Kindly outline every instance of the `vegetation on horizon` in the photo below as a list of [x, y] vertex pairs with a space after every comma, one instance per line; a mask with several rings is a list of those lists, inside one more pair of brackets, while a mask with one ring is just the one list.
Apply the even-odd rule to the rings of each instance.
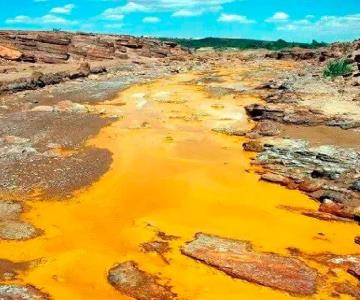
[[171, 38], [161, 38], [161, 40], [164, 40], [176, 42], [183, 46], [196, 49], [208, 47], [214, 48], [219, 50], [229, 48], [236, 48], [241, 50], [252, 49], [258, 49], [279, 50], [287, 48], [298, 47], [304, 48], [311, 49], [327, 46], [327, 44], [323, 42], [318, 42], [314, 40], [310, 43], [287, 42], [284, 40], [280, 39], [276, 41], [269, 41], [246, 39], [222, 38], [213, 38], [193, 39]]
[[323, 72], [323, 76], [326, 77], [334, 78], [335, 77], [347, 75], [351, 73], [352, 72], [352, 68], [351, 64], [347, 59], [343, 58], [339, 59], [336, 59], [329, 62], [326, 66]]

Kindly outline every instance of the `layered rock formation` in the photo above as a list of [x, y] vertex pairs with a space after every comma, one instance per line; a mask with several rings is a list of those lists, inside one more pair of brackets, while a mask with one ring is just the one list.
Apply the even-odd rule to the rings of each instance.
[[87, 60], [97, 60], [121, 58], [127, 58], [129, 54], [134, 52], [140, 56], [160, 58], [182, 55], [190, 53], [186, 49], [173, 42], [162, 42], [158, 40], [147, 38], [140, 38], [124, 35], [106, 35], [79, 33], [59, 32], [13, 31], [0, 31], [0, 58], [8, 60], [31, 62], [56, 63], [65, 63], [70, 61]]

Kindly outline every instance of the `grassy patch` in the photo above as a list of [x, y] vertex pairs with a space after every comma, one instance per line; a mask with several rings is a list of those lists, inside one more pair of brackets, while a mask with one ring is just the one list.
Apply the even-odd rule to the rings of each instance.
[[352, 72], [352, 66], [350, 62], [346, 59], [342, 58], [343, 59], [338, 59], [330, 61], [326, 66], [323, 72], [323, 76], [326, 77], [330, 77], [332, 78], [346, 75]]

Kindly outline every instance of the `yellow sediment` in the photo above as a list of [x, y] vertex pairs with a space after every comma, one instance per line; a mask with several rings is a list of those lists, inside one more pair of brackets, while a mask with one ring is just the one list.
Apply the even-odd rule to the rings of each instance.
[[[259, 181], [258, 176], [249, 171], [251, 154], [242, 151], [242, 138], [230, 137], [212, 132], [213, 127], [232, 126], [245, 129], [251, 126], [246, 118], [243, 105], [260, 100], [250, 96], [228, 95], [217, 98], [211, 97], [204, 88], [190, 81], [200, 78], [200, 74], [190, 73], [131, 87], [119, 94], [117, 98], [101, 105], [110, 114], [116, 114], [125, 117], [102, 130], [89, 144], [109, 149], [113, 154], [113, 163], [110, 171], [90, 187], [75, 194], [73, 198], [62, 201], [34, 201], [30, 203], [31, 209], [24, 217], [32, 223], [45, 231], [44, 235], [32, 240], [21, 242], [0, 242], [0, 257], [18, 261], [42, 258], [42, 263], [20, 276], [18, 282], [32, 284], [49, 293], [55, 300], [116, 299], [127, 299], [108, 284], [106, 278], [107, 272], [114, 264], [128, 260], [135, 260], [143, 270], [156, 274], [161, 273], [160, 277], [168, 280], [180, 299], [205, 300], [234, 299], [239, 300], [296, 299], [289, 294], [231, 278], [221, 272], [183, 256], [178, 249], [186, 241], [191, 240], [196, 232], [204, 232], [231, 238], [251, 241], [257, 250], [289, 255], [287, 247], [295, 247], [306, 253], [329, 252], [340, 254], [350, 254], [358, 251], [353, 241], [358, 232], [358, 225], [321, 221], [279, 208], [279, 204], [317, 210], [317, 204], [299, 192]], [[154, 238], [157, 230], [181, 237], [178, 241], [171, 242], [172, 250], [167, 256], [171, 262], [167, 265], [158, 255], [143, 253], [138, 245]], [[307, 299], [331, 299], [329, 288], [321, 288], [316, 295]], [[351, 276], [338, 269], [336, 281], [353, 280]], [[221, 70], [223, 74], [241, 75], [244, 70]], [[320, 272], [326, 272], [325, 268], [318, 265]], [[115, 105], [125, 102], [126, 106]]]

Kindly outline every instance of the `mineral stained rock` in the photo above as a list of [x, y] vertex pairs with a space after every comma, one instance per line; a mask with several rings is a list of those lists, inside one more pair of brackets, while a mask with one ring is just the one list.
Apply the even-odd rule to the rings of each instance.
[[317, 272], [298, 259], [279, 255], [274, 253], [256, 252], [250, 243], [246, 241], [228, 239], [202, 233], [198, 233], [194, 240], [185, 245], [181, 250], [183, 254], [211, 266], [216, 268], [233, 277], [276, 289], [282, 290], [294, 295], [305, 296], [315, 294], [317, 287]]
[[50, 298], [48, 295], [42, 292], [36, 288], [32, 286], [28, 285], [24, 286], [16, 285], [0, 285], [0, 299], [9, 300], [49, 300]]
[[176, 299], [177, 295], [171, 291], [171, 287], [160, 283], [159, 278], [155, 275], [149, 274], [139, 269], [138, 265], [132, 261], [128, 261], [117, 265], [109, 271], [108, 276], [108, 280], [110, 284], [123, 294], [130, 297], [134, 298], [138, 300], [163, 300]]

